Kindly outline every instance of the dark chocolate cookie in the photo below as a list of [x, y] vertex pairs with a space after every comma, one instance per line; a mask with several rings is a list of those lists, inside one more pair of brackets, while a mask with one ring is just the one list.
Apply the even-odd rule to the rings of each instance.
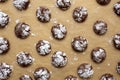
[[51, 13], [49, 9], [45, 7], [38, 7], [36, 11], [36, 16], [39, 21], [45, 23], [49, 22], [51, 18]]
[[120, 62], [118, 62], [116, 68], [118, 74], [120, 74]]
[[85, 79], [91, 78], [91, 77], [94, 73], [94, 71], [91, 65], [87, 63], [84, 63], [82, 64], [78, 67], [77, 72], [80, 78]]
[[6, 2], [8, 0], [0, 0], [0, 2]]
[[12, 67], [6, 63], [2, 62], [4, 63], [0, 63], [0, 80], [7, 80], [10, 76], [12, 72]]
[[110, 0], [96, 0], [98, 4], [102, 5], [106, 5], [110, 3], [112, 1]]
[[0, 11], [0, 28], [4, 28], [8, 25], [9, 21], [9, 17], [8, 14], [5, 13]]
[[61, 10], [65, 10], [64, 11], [69, 9], [71, 5], [71, 0], [56, 0], [57, 5]]
[[23, 11], [21, 10], [26, 10], [28, 7], [30, 3], [30, 0], [13, 0], [13, 4], [18, 10]]
[[37, 80], [49, 80], [51, 75], [48, 69], [44, 67], [39, 67], [41, 68], [38, 68], [35, 70], [33, 76], [34, 74], [34, 79]]
[[63, 80], [78, 80], [78, 78], [76, 76], [70, 75], [68, 76]]
[[115, 48], [119, 50], [120, 50], [120, 34], [115, 34], [113, 38], [113, 43]]
[[15, 27], [15, 30], [14, 30], [16, 37], [20, 38], [21, 39], [26, 39], [30, 34], [30, 26], [27, 24], [23, 22], [20, 22], [22, 23], [18, 23]]
[[18, 79], [21, 80], [34, 80], [28, 75], [23, 75]]
[[51, 51], [51, 45], [48, 41], [44, 40], [42, 40], [38, 41], [38, 43], [36, 45], [36, 49], [39, 54], [43, 56], [48, 55]]
[[115, 13], [116, 13], [116, 15], [120, 16], [120, 1], [116, 3], [115, 3], [113, 8]]
[[99, 20], [100, 21], [96, 21], [93, 26], [93, 29], [96, 34], [101, 35], [105, 34], [107, 31], [107, 23], [103, 21]]
[[80, 23], [84, 22], [87, 18], [88, 14], [88, 12], [86, 8], [81, 6], [82, 7], [78, 7], [74, 9], [73, 14], [73, 18], [76, 22]]
[[114, 76], [112, 74], [108, 73], [104, 74], [103, 74], [100, 79], [101, 80], [115, 80]]
[[60, 68], [66, 66], [66, 65], [68, 61], [68, 57], [67, 59], [66, 53], [65, 53], [61, 51], [56, 51], [52, 56], [52, 65], [57, 68]]
[[61, 24], [57, 24], [53, 26], [51, 30], [52, 36], [56, 39], [60, 40], [65, 38], [67, 33], [67, 30], [65, 26]]

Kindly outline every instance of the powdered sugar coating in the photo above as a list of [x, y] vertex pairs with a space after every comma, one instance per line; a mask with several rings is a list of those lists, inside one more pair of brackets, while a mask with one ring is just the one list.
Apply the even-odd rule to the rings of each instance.
[[68, 76], [63, 80], [78, 80], [78, 78], [76, 76], [70, 75]]
[[79, 76], [80, 77], [84, 79], [87, 79], [91, 77], [94, 73], [93, 69], [91, 65], [87, 63], [82, 63], [84, 64], [81, 64], [78, 68], [77, 72]]
[[116, 68], [118, 74], [120, 74], [120, 62], [118, 62]]
[[41, 68], [38, 68], [35, 70], [33, 75], [34, 75], [35, 80], [49, 80], [51, 75], [48, 69], [44, 67], [39, 67]]
[[118, 2], [116, 4], [115, 3], [113, 8], [115, 13], [119, 16], [120, 16], [120, 1]]
[[120, 50], [120, 34], [119, 33], [115, 35], [114, 34], [113, 41], [115, 48]]
[[52, 56], [52, 62], [53, 66], [59, 68], [63, 67], [67, 64], [68, 60], [66, 55], [67, 54], [61, 51], [56, 51]]
[[55, 39], [59, 39], [60, 40], [66, 37], [67, 31], [66, 27], [64, 25], [60, 24], [57, 24], [53, 26], [51, 30], [52, 34]]
[[106, 5], [110, 3], [112, 1], [110, 0], [96, 0], [98, 4], [102, 5]]
[[39, 54], [43, 56], [48, 55], [51, 51], [51, 45], [48, 41], [44, 40], [42, 40], [38, 41], [38, 43], [36, 45], [36, 49]]
[[30, 76], [25, 74], [26, 75], [22, 75], [19, 79], [20, 80], [33, 80]]
[[7, 80], [10, 76], [12, 72], [12, 67], [6, 63], [2, 62], [4, 63], [0, 63], [0, 80]]
[[104, 74], [103, 74], [100, 79], [101, 80], [116, 80], [114, 76], [112, 74], [108, 73]]

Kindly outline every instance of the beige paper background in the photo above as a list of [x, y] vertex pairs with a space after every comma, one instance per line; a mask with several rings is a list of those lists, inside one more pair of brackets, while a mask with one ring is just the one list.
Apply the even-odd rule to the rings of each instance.
[[[113, 6], [118, 0], [111, 0], [110, 4], [106, 6], [101, 6], [97, 4], [95, 0], [72, 0], [72, 5], [70, 9], [66, 11], [62, 11], [56, 7], [55, 6], [55, 0], [31, 0], [31, 6], [25, 11], [19, 11], [13, 6], [12, 1], [13, 0], [9, 0], [5, 3], [0, 3], [0, 9], [4, 12], [10, 15], [11, 20], [7, 28], [3, 29], [0, 30], [0, 36], [6, 37], [10, 42], [10, 51], [5, 55], [0, 55], [0, 62], [4, 62], [8, 63], [13, 66], [13, 71], [9, 80], [18, 80], [19, 77], [24, 74], [28, 74], [32, 76], [33, 77], [32, 73], [36, 68], [41, 67], [47, 67], [52, 73], [50, 80], [64, 80], [64, 78], [68, 75], [73, 75], [78, 76], [77, 73], [77, 67], [82, 63], [88, 63], [92, 64], [95, 72], [93, 76], [90, 80], [99, 80], [100, 76], [105, 73], [109, 73], [113, 74], [116, 78], [116, 80], [120, 80], [120, 76], [116, 73], [116, 65], [119, 60], [120, 62], [120, 51], [116, 50], [113, 46], [111, 42], [112, 36], [117, 33], [120, 32], [120, 17], [116, 16], [113, 11]], [[35, 34], [35, 36], [32, 36], [32, 35], [28, 38], [27, 39], [21, 40], [17, 38], [16, 37], [14, 33], [14, 28], [16, 24], [16, 22], [15, 22], [18, 18], [21, 22], [25, 22], [31, 26], [31, 33]], [[55, 68], [51, 65], [51, 56], [56, 50], [61, 50], [67, 53], [68, 59], [68, 64], [63, 68], [59, 69]], [[53, 20], [55, 20], [59, 23], [63, 24], [67, 27], [68, 33], [65, 39], [60, 41], [51, 38], [51, 28], [55, 21]], [[19, 51], [26, 51], [31, 53], [31, 54], [35, 59], [34, 63], [31, 66], [27, 68], [23, 68], [19, 66], [16, 62], [16, 56]], [[79, 36], [79, 35], [85, 37], [89, 42], [89, 44], [87, 50], [83, 53], [77, 53], [72, 50], [71, 46], [71, 42], [72, 38]], [[52, 52], [47, 56], [43, 57], [37, 54], [36, 50], [35, 49], [35, 44], [39, 39], [44, 39], [49, 41], [51, 43], [52, 47]], [[50, 22], [45, 24], [39, 22], [36, 18], [35, 11], [38, 6], [44, 6], [48, 7], [51, 11], [52, 15], [52, 18]], [[77, 23], [73, 21], [72, 14], [74, 7], [85, 6], [88, 10], [88, 16], [87, 20], [83, 23]], [[96, 64], [91, 60], [90, 55], [91, 50], [96, 47], [102, 47], [106, 50], [107, 54], [106, 60], [102, 63], [100, 64]], [[101, 19], [108, 23], [108, 32], [103, 36], [99, 36], [94, 33], [92, 29], [93, 23], [97, 20]], [[80, 77], [79, 80], [81, 80]]]

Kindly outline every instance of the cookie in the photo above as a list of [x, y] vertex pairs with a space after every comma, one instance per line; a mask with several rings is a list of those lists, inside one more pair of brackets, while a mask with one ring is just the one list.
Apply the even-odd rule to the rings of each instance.
[[116, 15], [120, 16], [120, 1], [116, 3], [115, 3], [113, 8]]
[[6, 38], [0, 37], [0, 54], [4, 54], [8, 52], [10, 48], [10, 46], [9, 42]]
[[106, 56], [106, 52], [103, 48], [99, 47], [97, 47], [93, 49], [91, 53], [91, 58], [94, 62], [99, 63], [101, 63], [105, 60]]
[[18, 79], [21, 80], [34, 80], [28, 75], [23, 75]]
[[63, 80], [78, 80], [78, 78], [76, 76], [70, 75], [68, 76]]
[[112, 74], [108, 73], [104, 74], [103, 74], [100, 79], [101, 80], [116, 80], [114, 76]]
[[52, 36], [56, 39], [61, 40], [65, 38], [67, 33], [67, 30], [65, 26], [61, 24], [57, 24], [53, 26], [51, 30]]
[[30, 0], [13, 0], [13, 4], [15, 7], [16, 8], [21, 11], [24, 10], [26, 10], [28, 7], [30, 3]]
[[56, 51], [52, 56], [52, 65], [57, 68], [60, 68], [66, 66], [66, 65], [68, 61], [68, 57], [67, 59], [66, 53], [65, 53], [62, 51]]
[[36, 49], [39, 54], [43, 56], [44, 56], [48, 55], [51, 51], [51, 45], [48, 41], [44, 40], [39, 40], [37, 44], [36, 45]]
[[23, 22], [18, 23], [15, 27], [15, 30], [14, 30], [16, 37], [20, 38], [21, 39], [26, 39], [30, 34], [30, 30], [31, 32], [30, 28], [31, 27], [27, 24]]
[[80, 6], [82, 7], [78, 7], [73, 10], [73, 18], [76, 22], [81, 23], [85, 21], [87, 19], [88, 15], [88, 10], [84, 7]]
[[113, 37], [113, 44], [116, 49], [120, 50], [120, 34], [118, 33], [117, 35], [116, 33]]
[[120, 62], [118, 62], [116, 68], [118, 74], [120, 74]]
[[8, 25], [9, 21], [9, 17], [8, 14], [4, 13], [5, 12], [0, 11], [0, 29], [3, 28], [4, 28]]
[[110, 0], [96, 0], [98, 4], [103, 5], [107, 5], [112, 1]]
[[37, 80], [49, 80], [51, 75], [48, 69], [44, 67], [39, 67], [41, 68], [38, 68], [35, 70], [33, 76], [34, 74], [34, 79]]
[[56, 0], [57, 5], [59, 8], [60, 9], [64, 11], [69, 9], [71, 5], [71, 0]]
[[20, 66], [25, 67], [29, 66], [33, 63], [33, 59], [31, 55], [27, 52], [19, 52], [19, 54], [17, 54], [17, 62]]
[[51, 18], [51, 13], [49, 9], [45, 7], [38, 7], [36, 11], [36, 16], [37, 18], [40, 22], [45, 23], [49, 22]]
[[77, 37], [76, 37], [73, 39], [71, 44], [73, 49], [78, 52], [82, 52], [86, 50], [88, 45], [88, 43], [87, 39], [83, 38], [85, 37], [79, 36]]
[[12, 67], [6, 63], [2, 62], [0, 64], [0, 80], [7, 80], [10, 76], [12, 72]]
[[98, 35], [104, 35], [107, 31], [108, 30], [107, 27], [107, 23], [103, 21], [99, 20], [95, 22], [93, 26], [93, 28], [94, 32]]

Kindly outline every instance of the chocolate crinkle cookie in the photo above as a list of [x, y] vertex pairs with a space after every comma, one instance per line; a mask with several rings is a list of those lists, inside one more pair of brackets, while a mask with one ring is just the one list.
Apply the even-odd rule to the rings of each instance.
[[8, 25], [9, 21], [9, 17], [8, 14], [5, 13], [0, 11], [0, 28], [4, 28]]
[[0, 80], [7, 80], [10, 76], [12, 72], [12, 67], [6, 63], [2, 62], [1, 64], [0, 62]]
[[6, 2], [8, 0], [0, 0], [0, 2]]
[[82, 52], [86, 50], [88, 45], [88, 41], [83, 37], [81, 36], [77, 36], [79, 37], [76, 37], [73, 39], [71, 44], [73, 49], [78, 52]]
[[93, 49], [91, 53], [91, 58], [94, 62], [99, 63], [101, 63], [105, 60], [106, 56], [106, 52], [103, 48], [99, 47], [97, 47]]
[[36, 49], [39, 54], [43, 56], [48, 55], [51, 51], [51, 45], [48, 41], [44, 40], [42, 40], [38, 41], [38, 43], [36, 45]]
[[10, 46], [9, 42], [6, 38], [0, 37], [0, 54], [4, 54], [8, 52], [10, 48]]
[[71, 5], [71, 0], [56, 0], [57, 5], [61, 10], [65, 10], [64, 11], [69, 9]]
[[107, 23], [103, 21], [99, 20], [95, 22], [93, 26], [93, 29], [96, 34], [100, 35], [104, 35], [107, 31]]
[[120, 62], [118, 62], [116, 68], [118, 74], [120, 74]]
[[120, 16], [120, 1], [116, 3], [115, 3], [113, 8], [115, 13], [119, 16]]
[[77, 70], [78, 76], [83, 79], [87, 79], [91, 78], [94, 73], [94, 71], [91, 64], [85, 63], [84, 63], [80, 65]]
[[67, 33], [67, 30], [65, 26], [61, 24], [57, 24], [53, 26], [51, 30], [52, 36], [56, 39], [61, 40], [65, 38]]
[[14, 30], [16, 37], [21, 38], [19, 39], [24, 39], [28, 37], [30, 34], [30, 26], [27, 24], [23, 22], [20, 23], [19, 23], [15, 26], [15, 30]]
[[26, 10], [28, 8], [30, 1], [31, 0], [13, 0], [13, 4], [18, 10], [23, 11], [21, 10]]
[[114, 47], [119, 50], [120, 50], [120, 33], [119, 33], [115, 35], [114, 34], [113, 41]]
[[21, 80], [34, 80], [30, 77], [32, 76], [27, 75], [23, 75], [18, 79]]
[[49, 9], [45, 7], [38, 7], [36, 11], [36, 16], [39, 21], [45, 23], [49, 22], [51, 18], [51, 13]]
[[112, 1], [110, 0], [96, 0], [98, 4], [102, 5], [106, 5], [110, 3]]
[[52, 65], [57, 68], [60, 68], [66, 66], [66, 65], [68, 61], [68, 57], [67, 59], [66, 53], [65, 53], [62, 51], [56, 51], [52, 56]]
[[49, 80], [51, 75], [48, 69], [44, 67], [39, 67], [41, 68], [38, 68], [35, 70], [33, 76], [34, 74], [34, 79], [37, 80]]
[[73, 18], [76, 22], [81, 23], [85, 21], [88, 16], [88, 10], [84, 7], [80, 6], [82, 7], [78, 7], [74, 9], [73, 14]]
[[112, 74], [108, 73], [104, 74], [103, 74], [100, 79], [101, 80], [116, 80], [114, 76]]
[[78, 78], [76, 76], [70, 75], [68, 76], [63, 80], [78, 80]]
[[33, 60], [34, 60], [31, 55], [27, 52], [19, 52], [21, 53], [17, 54], [17, 62], [20, 66], [25, 67], [26, 67], [32, 64]]

